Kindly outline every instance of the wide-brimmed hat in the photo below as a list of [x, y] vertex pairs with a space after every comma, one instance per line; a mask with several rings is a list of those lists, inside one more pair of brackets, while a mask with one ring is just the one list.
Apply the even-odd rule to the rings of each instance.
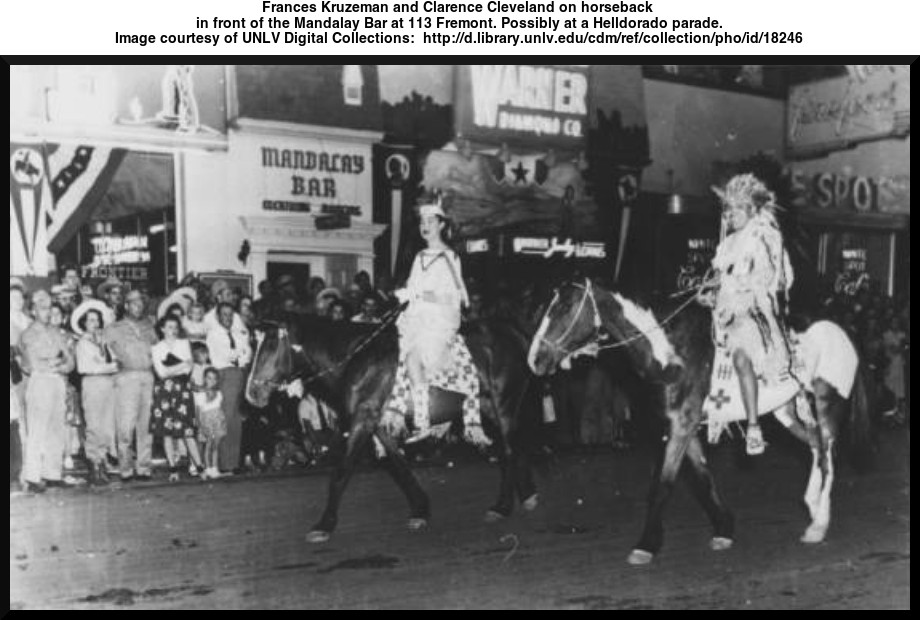
[[296, 284], [295, 279], [291, 274], [286, 274], [279, 277], [276, 284], [276, 288], [281, 288], [285, 286], [292, 285]]
[[10, 276], [10, 290], [16, 289], [22, 291], [20, 292], [25, 292], [25, 286], [24, 282], [20, 278]]
[[321, 291], [317, 297], [317, 299], [321, 299], [331, 296], [337, 299], [341, 300], [342, 296], [339, 290], [333, 287], [329, 287]]
[[163, 318], [171, 307], [178, 304], [183, 310], [183, 312], [187, 314], [191, 305], [197, 302], [197, 293], [192, 287], [180, 287], [161, 302], [157, 311], [157, 319], [159, 320]]
[[67, 284], [60, 284], [52, 286], [51, 293], [54, 297], [56, 297], [67, 294], [75, 296], [78, 294], [78, 290], [72, 286]]
[[71, 328], [74, 333], [78, 335], [82, 335], [86, 332], [80, 324], [88, 312], [95, 311], [99, 313], [102, 318], [103, 328], [115, 320], [114, 312], [103, 302], [99, 300], [87, 300], [80, 304], [72, 313], [70, 319]]
[[225, 290], [230, 290], [230, 285], [226, 280], [221, 279], [214, 281], [211, 285], [211, 294], [212, 298], [217, 298], [220, 293]]
[[115, 277], [110, 277], [99, 285], [96, 292], [99, 298], [103, 298], [107, 297], [111, 290], [115, 288], [119, 288], [123, 290], [126, 288], [123, 282]]

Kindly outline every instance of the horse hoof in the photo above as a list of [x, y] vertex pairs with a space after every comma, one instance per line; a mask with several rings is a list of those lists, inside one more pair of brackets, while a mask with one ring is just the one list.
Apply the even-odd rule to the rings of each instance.
[[310, 544], [323, 544], [329, 542], [331, 535], [330, 533], [321, 531], [311, 531], [307, 536], [307, 542]]
[[827, 531], [827, 526], [815, 526], [813, 525], [808, 528], [805, 533], [800, 539], [802, 543], [811, 545], [823, 543], [825, 539]]
[[647, 551], [637, 549], [632, 551], [627, 560], [628, 564], [632, 566], [647, 566], [653, 561], [654, 555]]
[[410, 532], [419, 532], [427, 529], [428, 525], [428, 521], [426, 519], [415, 518], [408, 520], [408, 528]]
[[713, 537], [710, 542], [710, 550], [718, 552], [730, 550], [733, 546], [733, 540], [728, 538], [720, 537]]
[[495, 523], [503, 521], [506, 517], [502, 514], [494, 510], [488, 510], [484, 518], [484, 523]]
[[539, 494], [534, 494], [522, 502], [522, 509], [528, 512], [533, 512], [538, 508], [539, 504]]

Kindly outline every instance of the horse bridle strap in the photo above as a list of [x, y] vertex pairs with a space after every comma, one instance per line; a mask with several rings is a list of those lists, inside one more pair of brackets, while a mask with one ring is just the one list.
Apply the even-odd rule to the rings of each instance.
[[[566, 356], [576, 352], [580, 349], [569, 349], [561, 345], [577, 324], [579, 319], [587, 304], [590, 300], [593, 312], [593, 321], [596, 332], [594, 341], [600, 340], [600, 332], [602, 325], [602, 321], [591, 281], [587, 278], [584, 286], [573, 283], [573, 286], [584, 289], [584, 293], [579, 303], [578, 308], [573, 317], [567, 329], [559, 337], [552, 341], [543, 336], [540, 337], [541, 341], [551, 347], [561, 352]], [[548, 316], [553, 307], [558, 300], [559, 296], [557, 292], [553, 300], [544, 315]]]

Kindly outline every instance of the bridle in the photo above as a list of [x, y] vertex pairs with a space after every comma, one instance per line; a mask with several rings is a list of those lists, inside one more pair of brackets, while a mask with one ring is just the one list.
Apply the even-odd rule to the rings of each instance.
[[[603, 324], [591, 280], [587, 277], [585, 285], [577, 283], [570, 283], [573, 287], [584, 290], [582, 297], [568, 327], [557, 339], [550, 340], [541, 334], [539, 338], [541, 343], [562, 354], [561, 358], [564, 359], [583, 349], [584, 347], [573, 349], [562, 346], [562, 344], [578, 323], [582, 313], [590, 302], [593, 315], [593, 322], [595, 333], [592, 343], [599, 342], [602, 338], [601, 329]], [[551, 302], [544, 314], [544, 321], [549, 317], [552, 309], [559, 300], [560, 296], [557, 288]]]
[[[253, 379], [254, 373], [250, 372], [247, 388], [247, 394], [249, 386], [253, 386], [261, 388], [267, 388], [272, 391], [282, 388], [289, 384], [291, 379], [295, 374], [293, 369], [281, 380], [275, 381], [264, 379]], [[278, 329], [277, 337], [279, 341], [279, 347], [284, 346], [293, 354], [295, 351], [290, 342], [289, 333], [287, 329], [279, 324], [271, 324]], [[266, 337], [264, 331], [256, 331], [257, 346], [255, 354], [253, 359], [258, 362], [260, 353]]]
[[[285, 389], [293, 383], [301, 380], [304, 386], [317, 382], [323, 378], [336, 372], [348, 364], [398, 318], [404, 308], [398, 307], [385, 314], [378, 328], [363, 341], [347, 356], [341, 361], [328, 368], [314, 374], [306, 380], [302, 380], [300, 371], [292, 362], [292, 368], [282, 379], [277, 381], [256, 379], [251, 378], [254, 373], [250, 373], [250, 385], [265, 387], [272, 391]], [[279, 347], [284, 345], [290, 353], [292, 361], [295, 354], [304, 354], [303, 349], [291, 343], [289, 330], [281, 324], [265, 322], [265, 324], [275, 326], [278, 332]], [[257, 347], [254, 360], [258, 361], [260, 352], [265, 338], [264, 332], [261, 336], [257, 333]], [[306, 355], [303, 356], [309, 365], [309, 361]]]
[[[573, 287], [584, 290], [580, 303], [569, 325], [562, 335], [551, 341], [541, 334], [539, 338], [541, 343], [562, 354], [561, 359], [565, 359], [581, 352], [591, 350], [593, 354], [603, 350], [609, 350], [627, 347], [631, 344], [649, 336], [650, 332], [655, 330], [644, 331], [640, 330], [636, 335], [608, 344], [599, 344], [605, 339], [605, 335], [602, 331], [603, 323], [591, 278], [587, 278], [584, 285], [573, 282], [569, 284]], [[587, 344], [574, 348], [565, 347], [561, 344], [572, 331], [589, 301], [593, 315], [594, 334]], [[656, 330], [662, 330], [678, 316], [684, 310], [697, 300], [695, 295], [691, 296], [667, 317], [658, 323]], [[544, 314], [544, 322], [548, 318], [553, 307], [559, 301], [559, 292], [557, 288], [551, 302]], [[682, 294], [690, 292], [698, 293], [711, 283], [705, 281], [702, 285]]]

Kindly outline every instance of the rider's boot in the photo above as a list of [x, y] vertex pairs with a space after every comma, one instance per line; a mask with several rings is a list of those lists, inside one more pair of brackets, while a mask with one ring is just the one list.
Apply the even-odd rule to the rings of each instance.
[[464, 427], [464, 439], [469, 443], [480, 449], [484, 449], [492, 445], [491, 441], [485, 433], [482, 424], [477, 398], [470, 396], [465, 399], [463, 407]]

